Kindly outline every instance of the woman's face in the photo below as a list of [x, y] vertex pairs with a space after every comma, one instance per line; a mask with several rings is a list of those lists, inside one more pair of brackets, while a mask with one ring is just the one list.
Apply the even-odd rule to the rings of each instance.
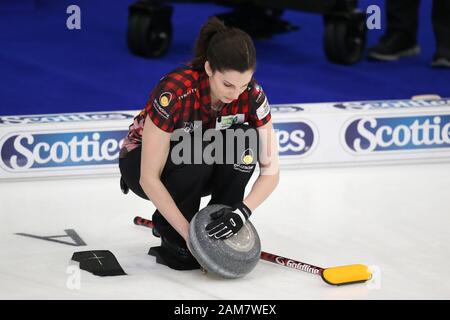
[[212, 97], [224, 103], [228, 104], [237, 99], [242, 92], [246, 89], [253, 76], [254, 70], [249, 70], [242, 73], [232, 70], [221, 72], [217, 70], [213, 73], [209, 65], [209, 62], [206, 62], [205, 69], [209, 77], [211, 91]]

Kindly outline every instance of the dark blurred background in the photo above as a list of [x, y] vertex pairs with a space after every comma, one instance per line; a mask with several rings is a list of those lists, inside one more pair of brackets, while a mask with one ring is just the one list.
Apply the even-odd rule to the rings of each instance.
[[[159, 59], [148, 59], [132, 55], [128, 49], [126, 39], [128, 16], [128, 7], [134, 2], [129, 0], [0, 0], [0, 115], [29, 114], [138, 109], [143, 107], [151, 90], [163, 74], [190, 60], [194, 43], [200, 27], [210, 16], [231, 10], [212, 3], [174, 3], [172, 44], [168, 53]], [[420, 94], [438, 94], [444, 97], [450, 96], [450, 69], [431, 69], [430, 64], [436, 46], [431, 23], [431, 1], [421, 1], [418, 41], [423, 51], [419, 56], [405, 58], [395, 62], [376, 62], [365, 60], [350, 66], [334, 64], [327, 60], [323, 48], [323, 20], [322, 15], [286, 9], [282, 18], [300, 27], [298, 31], [277, 35], [270, 39], [255, 40], [258, 59], [258, 67], [255, 77], [264, 88], [271, 104], [386, 99], [401, 99]], [[68, 30], [66, 26], [67, 7], [74, 4], [81, 8], [81, 30]], [[367, 47], [376, 43], [384, 30], [369, 30], [367, 36]], [[359, 6], [363, 11], [371, 4], [378, 4], [384, 13], [383, 1], [359, 1]], [[385, 15], [382, 14], [382, 27], [385, 28]]]

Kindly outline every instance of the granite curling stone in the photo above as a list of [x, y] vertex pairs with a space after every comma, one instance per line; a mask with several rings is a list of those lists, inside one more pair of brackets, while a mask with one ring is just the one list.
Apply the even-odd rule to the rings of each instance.
[[190, 223], [189, 230], [189, 240], [192, 253], [202, 267], [208, 272], [229, 279], [243, 277], [253, 270], [260, 258], [261, 250], [260, 239], [255, 228], [250, 221], [247, 221], [237, 234], [225, 240], [221, 240], [209, 237], [204, 229], [212, 220], [210, 216], [213, 213], [228, 206], [217, 204], [206, 206], [193, 217]]

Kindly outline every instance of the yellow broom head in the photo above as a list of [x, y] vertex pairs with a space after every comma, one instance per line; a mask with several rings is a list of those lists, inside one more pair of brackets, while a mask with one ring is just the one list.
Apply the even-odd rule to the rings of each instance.
[[364, 282], [371, 279], [372, 275], [367, 266], [360, 264], [353, 264], [355, 265], [350, 265], [334, 267], [328, 268], [323, 271], [322, 276], [323, 280], [329, 284], [334, 285], [341, 285], [360, 282]]

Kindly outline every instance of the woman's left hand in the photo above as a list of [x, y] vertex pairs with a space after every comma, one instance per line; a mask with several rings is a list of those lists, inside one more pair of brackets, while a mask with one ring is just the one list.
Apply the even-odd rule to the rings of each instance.
[[252, 212], [243, 202], [236, 204], [232, 209], [228, 208], [224, 208], [218, 211], [211, 214], [210, 217], [214, 220], [207, 225], [205, 229], [208, 235], [217, 239], [226, 239], [234, 235], [239, 231], [250, 216]]

